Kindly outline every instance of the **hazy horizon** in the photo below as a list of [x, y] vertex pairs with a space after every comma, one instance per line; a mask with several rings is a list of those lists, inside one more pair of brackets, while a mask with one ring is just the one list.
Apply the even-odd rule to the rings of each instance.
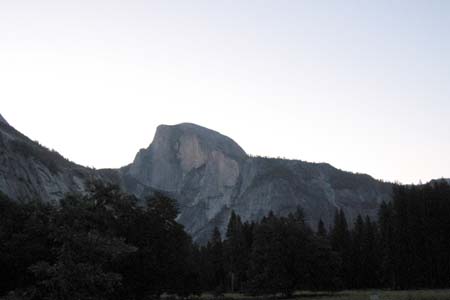
[[380, 1], [368, 3], [331, 1], [327, 2], [307, 1], [220, 2], [200, 1], [187, 2], [141, 1], [30, 1], [5, 1], [0, 4], [0, 99], [0, 114], [16, 129], [79, 164], [99, 168], [116, 168], [130, 163], [139, 149], [149, 146], [158, 124], [196, 123], [231, 137], [249, 154], [329, 163], [340, 169], [368, 174], [378, 179], [411, 183], [450, 176], [450, 38], [450, 1]]

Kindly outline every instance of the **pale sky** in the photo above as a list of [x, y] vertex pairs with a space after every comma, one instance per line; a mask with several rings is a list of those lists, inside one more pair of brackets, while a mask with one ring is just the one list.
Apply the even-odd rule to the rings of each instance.
[[300, 159], [315, 162], [327, 162], [341, 169], [369, 174], [379, 179], [409, 183], [450, 176], [450, 1], [400, 1], [279, 1], [201, 1], [27, 0], [0, 0], [0, 113], [18, 130], [80, 164], [98, 168], [123, 166], [131, 162], [139, 149], [149, 146], [157, 125], [190, 122], [211, 128], [231, 137], [250, 154]]

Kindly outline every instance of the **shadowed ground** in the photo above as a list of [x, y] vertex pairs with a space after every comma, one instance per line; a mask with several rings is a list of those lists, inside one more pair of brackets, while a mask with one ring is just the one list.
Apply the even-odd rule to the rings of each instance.
[[[368, 290], [366, 291], [355, 291], [327, 292], [297, 292], [292, 299], [338, 300], [450, 300], [450, 290], [421, 290], [399, 291], [376, 291]], [[226, 294], [222, 297], [214, 298], [217, 299], [228, 299], [237, 300], [241, 299], [245, 300], [256, 299], [277, 299], [274, 297], [253, 297], [240, 294]], [[213, 295], [207, 294], [203, 294], [199, 299], [214, 299]]]

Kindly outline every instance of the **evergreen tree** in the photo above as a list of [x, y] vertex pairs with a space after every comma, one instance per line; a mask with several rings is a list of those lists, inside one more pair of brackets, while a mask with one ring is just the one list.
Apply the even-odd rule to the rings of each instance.
[[215, 227], [210, 241], [209, 241], [207, 246], [208, 256], [211, 266], [211, 278], [212, 282], [210, 283], [210, 287], [214, 289], [216, 293], [221, 294], [224, 289], [226, 276], [225, 275], [224, 262], [223, 245], [220, 233], [217, 227]]
[[224, 242], [224, 249], [226, 265], [226, 270], [228, 274], [228, 289], [233, 292], [241, 290], [245, 281], [247, 280], [248, 262], [250, 251], [247, 242], [242, 222], [239, 216], [232, 210], [226, 233], [226, 238]]
[[344, 211], [342, 210], [336, 211], [334, 221], [334, 225], [331, 231], [330, 237], [332, 249], [338, 253], [341, 259], [341, 264], [342, 268], [340, 274], [340, 278], [342, 278], [343, 286], [348, 287], [352, 286], [353, 276], [351, 273], [352, 258], [351, 255], [351, 239]]
[[36, 297], [48, 299], [110, 299], [117, 291], [117, 287], [121, 285], [122, 275], [113, 271], [110, 267], [118, 257], [132, 253], [136, 250], [133, 246], [126, 244], [124, 240], [115, 236], [114, 228], [116, 228], [114, 214], [114, 207], [115, 201], [122, 196], [117, 187], [108, 187], [97, 185], [93, 193], [87, 196], [71, 195], [61, 201], [61, 208], [53, 213], [50, 225], [54, 239], [52, 249], [55, 256], [55, 261], [41, 261], [29, 267], [37, 279], [35, 289]]
[[0, 192], [0, 296], [10, 291], [17, 289], [23, 289], [34, 283], [34, 277], [29, 270], [30, 266], [40, 261], [50, 261], [53, 256], [51, 249], [50, 223], [51, 217], [55, 210], [52, 206], [34, 201], [27, 203], [20, 203], [14, 202]]
[[328, 238], [318, 235], [311, 241], [310, 250], [310, 260], [308, 264], [308, 282], [307, 289], [323, 291], [328, 290], [332, 291], [341, 288], [343, 284], [340, 276], [341, 266], [341, 259], [338, 253], [332, 250], [329, 239]]
[[128, 243], [137, 246], [138, 250], [123, 260], [118, 264], [119, 270], [124, 276], [124, 283], [123, 295], [135, 299], [141, 299], [147, 297], [159, 297], [163, 292], [184, 295], [194, 292], [198, 292], [198, 274], [195, 273], [194, 256], [195, 251], [190, 238], [186, 233], [183, 228], [175, 219], [178, 214], [175, 201], [158, 193], [154, 197], [147, 199], [147, 208], [137, 209], [127, 223], [123, 233]]
[[380, 254], [381, 258], [380, 271], [381, 286], [392, 288], [397, 288], [396, 280], [394, 256], [395, 251], [393, 210], [392, 202], [387, 203], [383, 202], [380, 206], [378, 215], [378, 219], [380, 234]]
[[218, 229], [213, 230], [210, 241], [204, 246], [195, 246], [182, 226], [176, 222], [178, 211], [175, 201], [161, 194], [156, 194], [143, 205], [134, 197], [122, 193], [118, 187], [94, 182], [90, 185], [86, 195], [68, 195], [56, 206], [35, 202], [24, 203], [12, 202], [0, 193], [0, 296], [12, 291], [11, 297], [21, 299], [143, 299], [156, 298], [165, 293], [184, 297], [204, 291], [213, 291], [219, 296], [225, 289], [270, 295], [281, 294], [288, 296], [296, 290], [335, 290], [341, 288], [449, 288], [450, 265], [450, 185], [442, 180], [423, 185], [413, 186], [394, 185], [392, 202], [380, 204], [378, 220], [358, 216], [350, 230], [343, 210], [336, 212], [334, 223], [328, 234], [321, 219], [315, 233], [306, 225], [304, 212], [300, 208], [286, 217], [278, 216], [271, 212], [259, 222], [244, 222], [232, 211], [224, 242]]
[[381, 271], [380, 267], [381, 263], [380, 247], [379, 242], [379, 236], [377, 224], [370, 219], [367, 215], [364, 222], [364, 237], [362, 246], [363, 258], [366, 267], [362, 270], [363, 286], [365, 288], [375, 288], [380, 286], [380, 280], [379, 280]]
[[295, 289], [298, 278], [296, 272], [299, 265], [293, 252], [295, 246], [291, 244], [292, 238], [287, 221], [270, 215], [255, 228], [255, 236], [250, 268], [250, 276], [251, 280], [249, 284], [250, 291], [254, 294], [272, 294], [281, 293], [287, 296], [291, 295]]
[[365, 259], [365, 255], [363, 246], [365, 230], [364, 226], [364, 222], [361, 216], [362, 215], [358, 215], [355, 222], [351, 235], [351, 245], [350, 256], [351, 258], [349, 268], [349, 274], [346, 274], [346, 277], [352, 279], [349, 283], [351, 288], [359, 289], [364, 288], [364, 280], [363, 275], [364, 269], [371, 268], [366, 263]]
[[326, 230], [324, 222], [323, 222], [321, 218], [318, 223], [318, 227], [316, 228], [318, 228], [317, 232], [318, 236], [323, 237], [321, 238], [326, 238], [327, 236], [327, 230]]

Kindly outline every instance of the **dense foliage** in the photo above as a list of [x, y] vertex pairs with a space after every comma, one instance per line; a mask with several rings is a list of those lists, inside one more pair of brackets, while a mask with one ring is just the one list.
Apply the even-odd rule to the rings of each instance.
[[225, 239], [222, 241], [216, 230], [207, 246], [201, 248], [203, 260], [201, 276], [204, 290], [238, 290], [254, 294], [272, 294], [281, 293], [288, 296], [297, 289], [319, 290], [385, 288], [397, 289], [430, 288], [448, 288], [450, 283], [450, 186], [446, 181], [438, 181], [418, 186], [393, 186], [393, 202], [380, 204], [378, 221], [372, 220], [366, 216], [358, 216], [353, 224], [347, 224], [347, 218], [342, 210], [336, 212], [334, 223], [328, 230], [320, 220], [315, 233], [305, 224], [301, 210], [286, 217], [278, 217], [270, 214], [258, 223], [242, 223], [238, 215], [232, 214]]
[[208, 244], [200, 249], [203, 259], [201, 279], [204, 290], [223, 291], [240, 291], [256, 295], [281, 293], [288, 296], [298, 289], [319, 290], [331, 290], [338, 289], [341, 285], [339, 276], [340, 264], [340, 259], [335, 251], [333, 251], [326, 235], [316, 234], [305, 224], [303, 211], [299, 208], [296, 212], [285, 217], [278, 217], [271, 213], [259, 222], [255, 223], [242, 222], [239, 216], [232, 213], [224, 241], [221, 240], [217, 228], [214, 232], [213, 237]]
[[0, 293], [5, 294], [12, 290], [8, 297], [22, 299], [144, 299], [151, 297], [159, 297], [163, 292], [184, 295], [196, 292], [198, 284], [193, 269], [193, 246], [190, 238], [176, 221], [177, 211], [174, 201], [161, 195], [149, 199], [146, 206], [139, 206], [135, 198], [122, 194], [117, 187], [94, 184], [87, 196], [71, 195], [62, 200], [58, 207], [38, 203], [18, 204], [1, 197], [0, 206]]
[[17, 203], [0, 194], [0, 294], [9, 299], [152, 299], [167, 293], [184, 297], [206, 291], [219, 295], [225, 292], [243, 292], [254, 295], [267, 294], [282, 294], [288, 296], [298, 289], [322, 290], [381, 288], [409, 289], [414, 288], [444, 288], [450, 285], [450, 185], [442, 180], [425, 185], [415, 186], [394, 186], [392, 202], [380, 205], [378, 221], [359, 215], [353, 224], [348, 224], [343, 210], [336, 212], [334, 223], [328, 229], [321, 220], [314, 232], [307, 224], [301, 209], [286, 216], [276, 216], [271, 213], [258, 222], [244, 222], [233, 211], [226, 231], [222, 235], [216, 227], [208, 244], [201, 247], [194, 245], [182, 226], [175, 221], [178, 214], [175, 201], [157, 193], [144, 205], [131, 196], [123, 194], [117, 187], [97, 183], [92, 185], [88, 195], [68, 195], [57, 207], [37, 202]]

